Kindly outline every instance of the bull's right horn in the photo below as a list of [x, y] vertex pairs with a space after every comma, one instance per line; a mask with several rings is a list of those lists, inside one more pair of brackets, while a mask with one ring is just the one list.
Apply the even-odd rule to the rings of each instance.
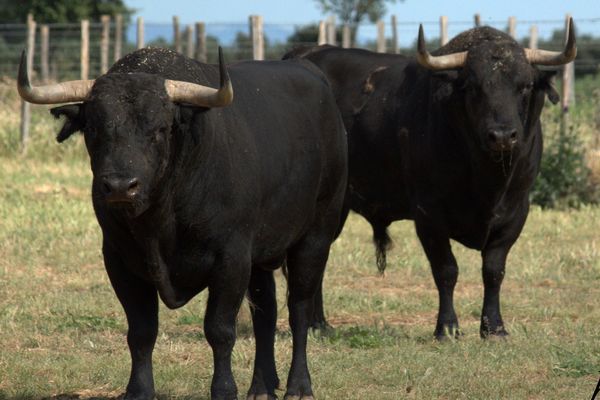
[[426, 44], [424, 36], [422, 23], [420, 24], [419, 29], [417, 55], [417, 60], [421, 66], [431, 70], [443, 70], [459, 68], [465, 66], [467, 55], [467, 51], [438, 56], [434, 56], [429, 53], [426, 48]]
[[213, 108], [214, 107], [223, 107], [229, 105], [233, 100], [233, 89], [223, 58], [222, 48], [219, 47], [220, 88], [216, 89], [209, 87], [189, 82], [173, 80], [165, 80], [165, 88], [171, 101], [188, 103], [203, 107]]
[[86, 100], [94, 83], [94, 80], [83, 80], [69, 81], [61, 83], [35, 87], [31, 86], [28, 74], [28, 69], [26, 52], [23, 50], [18, 73], [17, 87], [19, 94], [25, 101], [36, 104], [53, 104], [74, 102], [78, 102]]

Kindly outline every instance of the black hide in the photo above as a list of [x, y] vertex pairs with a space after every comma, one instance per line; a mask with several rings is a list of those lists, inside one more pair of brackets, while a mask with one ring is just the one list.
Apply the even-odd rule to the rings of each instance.
[[[390, 242], [386, 228], [395, 220], [414, 219], [417, 233], [429, 260], [440, 297], [440, 305], [435, 334], [437, 338], [458, 334], [458, 323], [453, 304], [453, 292], [459, 269], [451, 251], [450, 238], [481, 252], [483, 260], [483, 279], [485, 290], [480, 332], [482, 336], [506, 334], [500, 312], [499, 293], [504, 274], [507, 254], [519, 235], [527, 217], [529, 206], [528, 195], [539, 167], [542, 150], [542, 136], [539, 118], [546, 94], [553, 103], [559, 99], [550, 82], [552, 73], [541, 71], [527, 62], [523, 48], [506, 34], [488, 27], [468, 30], [432, 54], [439, 55], [469, 50], [466, 65], [458, 69], [434, 72], [424, 68], [412, 58], [396, 55], [383, 55], [355, 49], [348, 50], [327, 46], [292, 51], [284, 58], [305, 58], [316, 64], [329, 78], [348, 133], [349, 157], [349, 182], [344, 214], [350, 209], [365, 217], [373, 227], [379, 269], [385, 269], [385, 254]], [[313, 327], [325, 324], [321, 297], [317, 297]]]
[[155, 396], [151, 357], [158, 330], [158, 297], [170, 308], [180, 307], [205, 288], [209, 291], [204, 327], [206, 337], [214, 352], [214, 374], [210, 391], [213, 399], [237, 399], [237, 390], [230, 367], [237, 312], [246, 291], [253, 305], [252, 314], [256, 343], [255, 370], [248, 398], [263, 395], [273, 396], [279, 384], [273, 353], [276, 311], [273, 271], [286, 261], [289, 275], [289, 308], [294, 350], [287, 386], [288, 396], [310, 396], [312, 392], [306, 359], [306, 339], [314, 294], [318, 287], [339, 222], [347, 176], [346, 139], [343, 125], [326, 79], [319, 70], [306, 61], [244, 62], [228, 67], [234, 90], [234, 103], [224, 108], [208, 109], [170, 102], [164, 87], [164, 78], [218, 87], [218, 66], [199, 63], [164, 49], [143, 49], [126, 56], [95, 82], [89, 99], [82, 104], [56, 108], [52, 114], [67, 116], [67, 121], [57, 140], [62, 141], [77, 129], [83, 129], [93, 174], [92, 202], [103, 233], [103, 252], [107, 273], [127, 316], [129, 329], [127, 337], [132, 359], [132, 371], [125, 398], [130, 399], [151, 399]]

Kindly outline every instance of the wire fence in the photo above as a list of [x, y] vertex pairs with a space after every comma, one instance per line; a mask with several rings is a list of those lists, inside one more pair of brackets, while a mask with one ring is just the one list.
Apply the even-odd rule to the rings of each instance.
[[[79, 78], [82, 69], [81, 60], [82, 25], [78, 23], [48, 24], [49, 35], [47, 53], [48, 74], [51, 80]], [[216, 62], [217, 46], [223, 46], [228, 62], [253, 58], [253, 39], [247, 22], [233, 23], [206, 23], [206, 59], [210, 62]], [[600, 62], [600, 17], [582, 19], [576, 20], [579, 57], [575, 62], [576, 74], [598, 73]], [[278, 59], [288, 50], [299, 45], [316, 44], [316, 40], [300, 40], [296, 32], [311, 26], [318, 30], [318, 21], [304, 25], [266, 22], [262, 29], [264, 37], [264, 58], [269, 59]], [[27, 45], [28, 24], [0, 24], [0, 76], [15, 77], [21, 52]], [[558, 51], [563, 45], [564, 19], [548, 20], [516, 21], [514, 37], [526, 45], [530, 37], [532, 26], [536, 26], [541, 47]], [[144, 44], [148, 46], [176, 48], [175, 31], [171, 23], [147, 23], [143, 25]], [[89, 78], [101, 75], [102, 24], [98, 22], [89, 22]], [[401, 53], [410, 54], [414, 51], [419, 21], [398, 21], [396, 25], [397, 43]], [[356, 46], [373, 50], [377, 49], [378, 27], [374, 24], [366, 24], [359, 27], [356, 38]], [[138, 32], [134, 23], [123, 28], [120, 54], [124, 55], [136, 48]], [[33, 79], [39, 79], [43, 53], [43, 43], [40, 39], [42, 24], [35, 27], [35, 40], [33, 64]], [[474, 20], [448, 21], [447, 33], [450, 38], [474, 26]], [[441, 36], [440, 21], [424, 21], [423, 25], [429, 42], [439, 41]], [[116, 25], [114, 21], [110, 23], [108, 59], [112, 62], [117, 50], [114, 46]], [[185, 54], [188, 46], [197, 46], [197, 35], [182, 34], [180, 47]], [[507, 20], [483, 20], [482, 23], [507, 32], [509, 24]], [[387, 22], [383, 25], [388, 43], [392, 30], [391, 22]], [[180, 31], [194, 29], [184, 25]], [[195, 43], [186, 43], [189, 37]]]

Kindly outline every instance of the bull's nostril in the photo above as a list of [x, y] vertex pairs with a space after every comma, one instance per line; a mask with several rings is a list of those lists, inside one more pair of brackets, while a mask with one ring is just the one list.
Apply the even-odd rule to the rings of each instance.
[[494, 133], [489, 133], [488, 136], [489, 141], [493, 143], [494, 143], [498, 140], [498, 136]]
[[517, 133], [518, 132], [515, 131], [511, 132], [510, 137], [511, 140], [512, 138], [512, 140], [516, 139], [517, 135]]
[[103, 182], [101, 186], [101, 187], [103, 194], [107, 195], [111, 193], [112, 192], [112, 188], [108, 182]]
[[127, 190], [128, 194], [133, 195], [135, 195], [137, 192], [139, 188], [139, 182], [137, 178], [132, 178], [128, 183], [128, 188]]

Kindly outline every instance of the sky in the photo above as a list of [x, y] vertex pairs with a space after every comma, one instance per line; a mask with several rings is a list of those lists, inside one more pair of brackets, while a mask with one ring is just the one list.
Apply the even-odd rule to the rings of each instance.
[[[398, 19], [401, 44], [403, 37], [408, 41], [406, 29], [414, 30], [417, 22], [431, 22], [425, 27], [435, 31], [436, 37], [438, 27], [434, 25], [442, 14], [448, 16], [450, 37], [469, 27], [465, 23], [470, 23], [473, 19], [474, 14], [479, 13], [483, 23], [496, 24], [500, 21], [507, 21], [510, 16], [515, 16], [518, 22], [517, 35], [526, 35], [529, 29], [529, 25], [522, 22], [540, 21], [538, 27], [541, 37], [547, 36], [559, 26], [566, 13], [571, 13], [580, 32], [591, 33], [600, 36], [600, 2], [596, 0], [465, 0], [458, 1], [426, 0], [405, 0], [387, 3], [388, 13], [383, 19], [388, 22], [391, 14], [395, 14]], [[289, 26], [288, 30], [293, 30], [293, 26], [317, 22], [324, 17], [315, 0], [135, 0], [124, 0], [128, 7], [136, 9], [135, 17], [142, 16], [146, 24], [170, 24], [173, 15], [178, 15], [182, 25], [191, 24], [198, 21], [206, 22], [209, 35], [211, 24], [237, 24], [246, 27], [249, 14], [262, 14], [265, 24]], [[367, 35], [375, 34], [374, 29], [364, 28], [362, 34]]]

